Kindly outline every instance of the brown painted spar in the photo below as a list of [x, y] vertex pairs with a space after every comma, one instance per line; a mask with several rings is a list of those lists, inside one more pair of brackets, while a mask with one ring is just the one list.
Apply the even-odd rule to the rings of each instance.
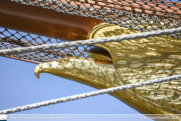
[[[70, 15], [61, 13], [54, 11], [37, 7], [20, 4], [6, 0], [0, 0], [0, 14], [1, 18], [0, 21], [0, 26], [6, 28], [22, 31], [55, 38], [69, 40], [82, 40], [87, 39], [87, 35], [90, 30], [96, 25], [103, 22], [98, 20], [91, 18], [82, 17], [74, 15]], [[88, 0], [88, 2], [84, 4], [86, 7], [90, 7], [91, 8], [92, 6], [97, 9], [101, 9], [101, 6], [105, 8], [111, 8], [115, 7], [117, 9], [123, 9], [127, 11], [142, 13], [142, 10], [145, 9], [145, 14], [149, 14], [156, 13], [153, 11], [157, 11], [165, 13], [166, 12], [168, 13], [179, 14], [181, 13], [178, 9], [178, 7], [171, 7], [171, 9], [167, 9], [166, 10], [165, 5], [160, 5], [156, 8], [155, 3], [149, 3], [146, 5], [139, 6], [144, 3], [138, 1], [137, 0], [135, 4], [132, 0], [127, 0], [120, 2], [114, 2], [110, 0], [106, 1], [111, 5], [107, 6], [104, 0]], [[83, 7], [83, 0], [73, 0], [69, 3], [72, 5], [76, 5], [79, 4]], [[172, 8], [178, 10], [177, 12], [173, 12]], [[63, 3], [67, 3], [66, 0], [62, 0]], [[177, 2], [176, 6], [180, 6], [179, 2], [178, 4]], [[154, 6], [154, 8], [150, 8], [150, 5]], [[173, 4], [170, 2], [168, 3], [164, 3], [167, 4]], [[165, 8], [165, 10], [161, 10], [161, 8]], [[129, 5], [128, 2], [132, 2]]]
[[0, 23], [0, 27], [2, 27], [21, 31], [45, 36], [50, 37], [68, 40], [82, 40], [87, 39], [87, 35], [90, 30], [96, 25], [100, 23], [101, 23], [101, 21], [91, 18], [82, 17], [74, 15], [69, 15], [50, 10], [41, 8], [39, 7], [29, 6], [12, 2], [8, 0], [0, 0], [0, 17], [1, 15]]
[[[0, 0], [0, 17], [1, 15], [0, 23], [0, 27], [2, 27], [30, 33], [34, 33], [34, 34], [46, 36], [56, 38], [68, 40], [72, 41], [73, 40], [82, 40], [87, 39], [87, 35], [90, 30], [96, 25], [102, 22], [95, 19], [82, 17], [73, 15], [69, 15], [46, 9], [45, 9], [38, 7], [28, 6], [20, 4], [6, 0]], [[38, 64], [38, 62], [36, 62], [19, 58], [8, 56], [3, 56], [10, 58], [19, 60], [31, 63]], [[13, 42], [7, 41], [13, 44], [18, 44]], [[23, 47], [25, 45], [19, 45]]]

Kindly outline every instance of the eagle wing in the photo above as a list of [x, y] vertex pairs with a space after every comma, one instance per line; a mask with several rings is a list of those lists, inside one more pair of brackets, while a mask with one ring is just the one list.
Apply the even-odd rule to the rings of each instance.
[[[96, 44], [96, 46], [106, 49], [110, 54], [112, 58], [114, 67], [117, 74], [123, 85], [146, 81], [147, 80], [161, 78], [173, 75], [181, 74], [181, 40], [164, 35], [162, 36], [153, 37], [138, 39], [130, 40], [126, 40], [119, 42], [113, 42], [101, 44]], [[135, 88], [130, 90], [136, 94], [144, 98], [157, 105], [163, 106], [168, 109], [180, 111], [181, 109], [181, 85], [180, 80], [173, 80], [169, 82], [158, 83], [150, 85]], [[138, 31], [125, 28], [121, 27], [120, 30], [122, 34], [127, 34], [138, 33]]]

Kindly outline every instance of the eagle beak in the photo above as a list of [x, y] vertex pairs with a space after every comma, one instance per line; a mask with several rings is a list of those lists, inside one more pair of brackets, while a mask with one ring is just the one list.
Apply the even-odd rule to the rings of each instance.
[[38, 79], [40, 78], [39, 75], [40, 65], [37, 65], [34, 70], [34, 73]]

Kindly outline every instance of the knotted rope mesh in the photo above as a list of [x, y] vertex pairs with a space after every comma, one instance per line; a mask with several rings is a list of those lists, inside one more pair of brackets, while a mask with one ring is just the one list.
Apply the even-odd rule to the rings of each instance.
[[16, 2], [23, 4], [30, 5], [31, 5], [53, 10], [67, 14], [78, 15], [78, 16], [89, 17], [97, 19], [103, 21], [107, 23], [112, 23], [120, 26], [138, 30], [141, 31], [148, 31], [168, 28], [172, 28], [179, 27], [180, 25], [180, 16], [181, 10], [180, 5], [181, 7], [180, 1], [170, 1], [172, 0], [167, 1], [163, 0], [164, 1], [148, 0], [115, 0], [94, 0], [96, 1], [90, 0], [30, 0], [26, 1], [20, 0], [10, 0]]
[[[168, 0], [170, 1], [142, 0], [137, 1], [135, 0], [132, 1], [128, 0], [98, 0], [94, 1], [90, 0], [35, 0], [25, 0], [27, 1], [19, 0], [11, 0], [11, 1], [27, 5], [35, 6], [53, 10], [67, 14], [69, 14], [98, 19], [107, 23], [112, 23], [120, 26], [129, 28], [141, 31], [147, 31], [174, 28], [180, 27], [180, 21], [181, 5], [180, 1], [174, 1]], [[1, 49], [9, 49], [19, 47], [27, 47], [32, 45], [34, 46], [44, 44], [57, 43], [61, 43], [66, 41], [57, 39], [35, 35], [28, 33], [20, 32], [15, 30], [15, 31], [6, 28], [0, 28], [1, 45]], [[53, 53], [49, 52], [28, 53], [23, 55], [15, 55], [21, 58], [39, 61], [48, 61], [56, 59], [60, 57], [71, 56], [69, 55], [81, 56], [86, 54], [87, 50], [89, 50], [91, 45], [90, 46], [70, 48], [67, 48], [63, 50], [55, 50], [58, 51]], [[172, 34], [173, 37], [180, 38], [180, 34], [178, 33], [176, 34]], [[36, 55], [36, 57], [33, 56]]]
[[[40, 36], [32, 34], [22, 32], [9, 29], [1, 28], [0, 29], [0, 33], [1, 31], [0, 37], [1, 35], [0, 44], [1, 50], [5, 49], [9, 49], [23, 47], [38, 46], [36, 45], [50, 44], [63, 43], [67, 41], [63, 40], [48, 37]], [[85, 58], [89, 56], [87, 55], [86, 51], [93, 47], [90, 45], [84, 45], [86, 46], [73, 47], [67, 48], [63, 48], [51, 50], [38, 52], [32, 52], [15, 55], [6, 55], [8, 56], [17, 58], [30, 60], [40, 62], [44, 62], [66, 57], [70, 56], [85, 57]]]
[[[74, 71], [79, 69], [80, 75], [83, 70], [87, 77], [95, 79], [92, 81], [93, 87], [100, 89], [105, 88], [140, 82], [148, 80], [166, 77], [172, 75], [177, 75], [181, 74], [180, 61], [181, 58], [179, 49], [181, 44], [180, 40], [180, 32], [166, 36], [162, 38], [152, 38], [145, 46], [150, 51], [143, 53], [140, 55], [131, 49], [120, 48], [126, 51], [118, 55], [126, 60], [120, 59], [119, 64], [123, 65], [117, 70], [111, 65], [106, 66], [102, 64], [95, 65], [88, 55], [88, 51], [95, 47], [94, 45], [87, 45], [40, 51], [9, 55], [4, 56], [21, 60], [24, 59], [34, 63], [41, 62], [47, 62], [63, 58], [72, 58], [65, 63], [71, 63]], [[107, 23], [115, 24], [125, 28], [141, 32], [145, 32], [149, 31], [176, 28], [180, 27], [181, 21], [180, 22], [181, 5], [180, 1], [167, 1], [163, 0], [159, 1], [155, 0], [94, 0], [96, 1], [88, 0], [24, 0], [11, 0], [12, 2], [16, 2], [22, 4], [35, 6], [44, 8], [67, 14], [75, 15], [97, 19]], [[181, 85], [180, 80], [175, 80], [168, 82], [164, 82], [130, 89], [133, 93], [132, 97], [141, 98], [136, 101], [143, 101], [148, 100], [149, 105], [158, 105], [170, 110], [171, 112], [180, 113], [181, 106], [180, 91], [181, 93], [180, 87]], [[23, 32], [6, 28], [0, 28], [0, 50], [34, 46], [48, 44], [63, 43], [67, 41]], [[131, 47], [136, 46], [138, 50], [142, 47], [137, 45], [142, 43], [137, 41], [138, 42], [132, 41]], [[71, 59], [78, 60], [82, 62], [81, 64], [75, 65]], [[159, 52], [152, 54], [156, 56], [149, 55], [149, 52], [154, 51], [154, 49], [159, 49]], [[165, 40], [168, 36], [170, 40], [174, 39], [170, 43]], [[120, 72], [123, 78], [121, 80], [118, 76], [120, 75], [115, 72]], [[88, 64], [84, 63], [85, 58], [90, 62]], [[90, 75], [90, 71], [94, 72], [96, 75]], [[130, 41], [124, 41], [126, 42], [119, 46], [122, 46]], [[177, 47], [176, 51], [172, 50]], [[166, 50], [172, 48], [168, 51]]]

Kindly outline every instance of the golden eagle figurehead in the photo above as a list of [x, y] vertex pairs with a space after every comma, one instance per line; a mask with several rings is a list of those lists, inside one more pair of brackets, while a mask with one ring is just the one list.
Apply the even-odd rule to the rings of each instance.
[[[68, 79], [99, 89], [101, 89], [140, 82], [152, 79], [161, 78], [173, 75], [181, 74], [181, 40], [164, 35], [163, 36], [144, 38], [142, 39], [126, 40], [119, 42], [112, 42], [100, 44], [95, 44], [98, 48], [91, 49], [88, 53], [93, 59], [84, 58], [80, 57], [68, 57], [61, 59], [56, 60], [49, 62], [42, 63], [36, 66], [35, 70], [35, 74], [39, 79], [39, 73], [48, 73]], [[181, 85], [180, 80], [173, 80], [169, 82], [158, 83], [154, 84], [121, 91], [116, 91], [112, 93], [108, 93], [111, 95], [122, 101], [131, 107], [142, 113], [147, 114], [181, 114]], [[103, 24], [96, 27], [91, 31], [89, 35], [89, 39], [94, 38], [127, 34], [138, 33], [138, 31], [122, 27], [117, 26], [112, 24]]]

